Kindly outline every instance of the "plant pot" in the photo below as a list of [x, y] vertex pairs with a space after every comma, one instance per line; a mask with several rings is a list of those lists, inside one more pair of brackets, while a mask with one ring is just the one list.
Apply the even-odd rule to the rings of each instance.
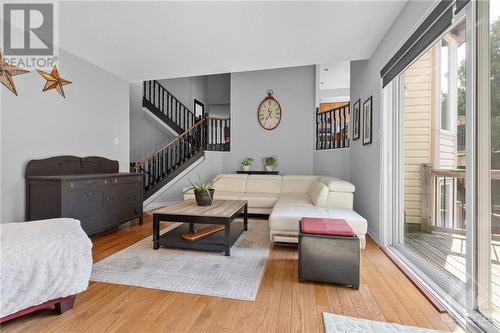
[[266, 171], [271, 172], [273, 171], [274, 167], [272, 166], [265, 166]]
[[214, 195], [215, 190], [213, 189], [211, 189], [209, 190], [210, 194], [206, 191], [200, 191], [202, 192], [196, 191], [194, 191], [195, 197], [196, 202], [198, 206], [210, 206], [212, 203]]
[[250, 165], [242, 165], [242, 170], [245, 171], [250, 171]]

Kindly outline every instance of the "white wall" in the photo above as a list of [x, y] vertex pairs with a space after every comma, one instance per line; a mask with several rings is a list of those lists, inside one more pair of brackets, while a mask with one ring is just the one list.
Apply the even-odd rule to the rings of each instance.
[[142, 103], [142, 83], [130, 83], [130, 160], [136, 162], [141, 160], [158, 149], [160, 147], [171, 141], [175, 136], [150, 115], [143, 110]]
[[[313, 170], [314, 131], [315, 93], [315, 71], [314, 66], [299, 67], [236, 73], [231, 73], [231, 151], [223, 155], [223, 167], [225, 172], [232, 172], [241, 169], [240, 161], [247, 155], [251, 155], [256, 159], [254, 169], [260, 170], [264, 168], [262, 160], [265, 156], [278, 155], [279, 161], [278, 169], [283, 174], [311, 174]], [[268, 89], [273, 89], [275, 97], [281, 105], [282, 113], [281, 123], [275, 130], [269, 131], [262, 128], [257, 119], [257, 109], [264, 98]]]
[[379, 212], [380, 202], [380, 99], [381, 90], [380, 71], [389, 59], [408, 37], [410, 32], [433, 3], [430, 1], [409, 1], [405, 6], [369, 60], [351, 62], [351, 80], [350, 85], [351, 101], [355, 101], [360, 97], [362, 104], [369, 96], [373, 96], [373, 144], [362, 146], [362, 139], [351, 141], [350, 166], [350, 180], [356, 187], [354, 202], [354, 209], [367, 219], [369, 230], [375, 238], [379, 240], [380, 230]]
[[[119, 161], [121, 171], [129, 171], [129, 83], [60, 49], [59, 56], [61, 76], [74, 83], [64, 88], [66, 95], [65, 99], [54, 90], [41, 93], [45, 81], [35, 72], [15, 77], [18, 93], [17, 97], [2, 86], [1, 105], [1, 197], [2, 203], [1, 222], [24, 220], [24, 192], [25, 186], [24, 175], [26, 163], [30, 160], [62, 155], [90, 156], [95, 155]], [[119, 140], [119, 145], [114, 144], [115, 138]]]

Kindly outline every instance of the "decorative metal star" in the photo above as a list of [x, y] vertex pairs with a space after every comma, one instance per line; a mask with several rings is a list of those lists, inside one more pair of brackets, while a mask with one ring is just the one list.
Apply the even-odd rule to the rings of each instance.
[[12, 77], [13, 76], [27, 73], [30, 71], [14, 66], [5, 63], [4, 58], [2, 53], [0, 51], [0, 82], [17, 96], [17, 92], [14, 81]]
[[42, 71], [37, 69], [38, 73], [45, 79], [47, 80], [47, 81], [42, 91], [43, 92], [53, 89], [57, 90], [65, 99], [65, 96], [63, 86], [73, 83], [60, 77], [59, 73], [56, 66], [55, 65], [50, 73]]

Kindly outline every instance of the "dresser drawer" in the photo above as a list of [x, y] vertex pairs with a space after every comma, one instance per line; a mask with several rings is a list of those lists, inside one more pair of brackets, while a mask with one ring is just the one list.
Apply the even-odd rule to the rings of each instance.
[[136, 175], [138, 176], [115, 177], [110, 178], [111, 184], [117, 185], [118, 184], [137, 184], [141, 182], [142, 176]]
[[102, 190], [109, 186], [112, 182], [110, 178], [97, 178], [93, 179], [85, 179], [69, 180], [65, 181], [63, 186], [66, 191], [74, 191], [91, 190], [95, 190], [97, 189]]
[[114, 206], [127, 204], [140, 202], [142, 197], [142, 193], [139, 184], [124, 184], [122, 185], [116, 185], [112, 187], [107, 189], [105, 195], [105, 200], [106, 206]]

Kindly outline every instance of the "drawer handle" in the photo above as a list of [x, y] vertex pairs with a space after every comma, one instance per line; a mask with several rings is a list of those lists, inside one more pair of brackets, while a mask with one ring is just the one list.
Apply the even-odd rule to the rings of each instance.
[[119, 181], [116, 179], [113, 181], [116, 183]]
[[110, 199], [109, 198], [105, 198], [105, 201], [109, 201]]
[[107, 180], [104, 180], [104, 184], [107, 184], [108, 183]]
[[74, 183], [72, 182], [70, 182], [70, 187], [73, 188], [74, 187]]
[[86, 182], [88, 184], [86, 185], [91, 185], [92, 183], [92, 181], [90, 180]]

